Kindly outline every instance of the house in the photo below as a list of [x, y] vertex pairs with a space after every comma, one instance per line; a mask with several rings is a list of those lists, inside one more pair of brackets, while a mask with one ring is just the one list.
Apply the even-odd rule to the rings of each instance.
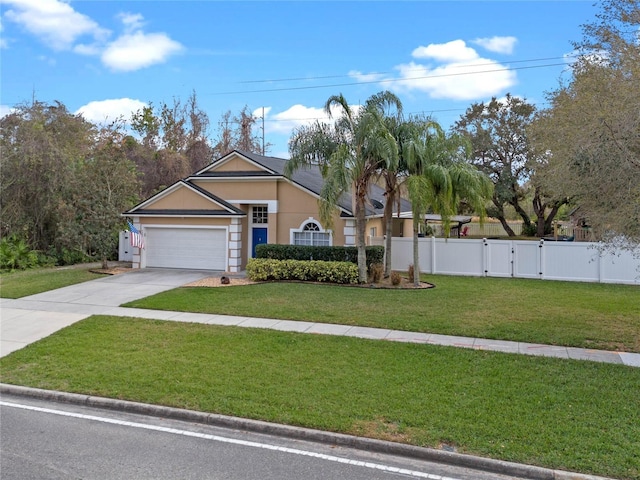
[[[319, 168], [314, 166], [298, 170], [288, 180], [283, 173], [287, 160], [234, 150], [196, 173], [175, 183], [124, 213], [144, 235], [145, 249], [134, 249], [133, 268], [156, 267], [201, 269], [237, 272], [244, 269], [249, 259], [255, 256], [255, 247], [261, 243], [308, 245], [356, 245], [356, 234], [351, 195], [345, 194], [341, 197], [333, 221], [333, 230], [326, 229], [319, 220], [318, 201], [323, 182]], [[369, 234], [382, 234], [382, 216], [385, 200], [384, 189], [372, 184], [367, 212]], [[400, 207], [405, 211], [410, 210], [410, 205], [403, 200]]]

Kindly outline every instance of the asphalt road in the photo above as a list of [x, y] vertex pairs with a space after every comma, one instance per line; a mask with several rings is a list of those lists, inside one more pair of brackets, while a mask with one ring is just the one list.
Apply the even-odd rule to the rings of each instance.
[[302, 441], [226, 429], [199, 424], [106, 410], [3, 395], [0, 401], [0, 477], [4, 479], [128, 479], [210, 479], [241, 480], [344, 479], [363, 480], [413, 478], [425, 478], [435, 480], [503, 480], [509, 477], [406, 458]]

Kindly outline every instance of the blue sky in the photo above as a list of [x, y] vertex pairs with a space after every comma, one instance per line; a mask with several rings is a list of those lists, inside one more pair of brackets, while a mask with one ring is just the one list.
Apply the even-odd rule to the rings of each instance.
[[581, 25], [594, 20], [598, 11], [591, 1], [330, 1], [320, 2], [298, 1], [126, 1], [0, 0], [0, 114], [6, 114], [12, 106], [35, 98], [44, 102], [58, 101], [96, 123], [130, 114], [148, 103], [173, 103], [174, 98], [185, 101], [193, 91], [211, 120], [210, 137], [216, 137], [218, 120], [224, 112], [238, 113], [245, 105], [258, 116], [264, 115], [265, 140], [272, 145], [266, 154], [288, 158], [287, 143], [293, 128], [323, 117], [322, 106], [329, 96], [341, 93], [355, 106], [381, 90], [391, 90], [401, 98], [406, 113], [430, 113], [447, 128], [472, 104], [510, 93], [545, 108], [545, 92], [556, 88], [560, 79], [567, 79], [571, 42], [582, 39]]

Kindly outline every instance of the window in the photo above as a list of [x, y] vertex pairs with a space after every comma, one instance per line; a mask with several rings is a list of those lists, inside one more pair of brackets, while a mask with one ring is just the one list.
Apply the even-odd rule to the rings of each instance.
[[252, 209], [252, 220], [253, 224], [268, 224], [268, 206], [254, 206]]
[[323, 246], [331, 246], [331, 232], [322, 231], [320, 227], [317, 223], [310, 221], [303, 226], [301, 230], [293, 231], [293, 244], [296, 245]]

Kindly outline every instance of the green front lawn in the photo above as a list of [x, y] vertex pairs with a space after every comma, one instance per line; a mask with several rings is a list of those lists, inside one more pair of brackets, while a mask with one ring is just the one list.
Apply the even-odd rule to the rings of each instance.
[[31, 295], [95, 279], [100, 278], [101, 274], [91, 273], [88, 267], [60, 267], [56, 268], [43, 268], [12, 272], [0, 272], [0, 297], [5, 298], [20, 298], [24, 296]]
[[526, 356], [425, 345], [402, 344], [361, 339], [100, 316], [82, 321], [0, 360], [2, 382], [200, 410], [434, 447], [451, 446], [461, 452], [559, 469], [629, 479], [640, 479], [640, 427], [640, 369], [618, 365]]
[[438, 276], [424, 276], [423, 280], [435, 284], [437, 288], [417, 290], [392, 290], [294, 283], [270, 283], [220, 288], [184, 287], [132, 302], [125, 306], [143, 308], [310, 321], [496, 339], [621, 351], [640, 352], [640, 290], [638, 286], [514, 279]]

